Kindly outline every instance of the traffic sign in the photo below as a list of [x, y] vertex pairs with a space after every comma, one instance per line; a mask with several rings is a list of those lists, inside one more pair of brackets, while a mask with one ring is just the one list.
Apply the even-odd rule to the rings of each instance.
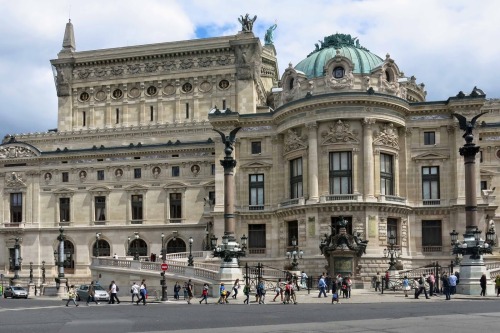
[[168, 264], [166, 263], [162, 263], [161, 266], [161, 270], [163, 271], [167, 271], [168, 269]]

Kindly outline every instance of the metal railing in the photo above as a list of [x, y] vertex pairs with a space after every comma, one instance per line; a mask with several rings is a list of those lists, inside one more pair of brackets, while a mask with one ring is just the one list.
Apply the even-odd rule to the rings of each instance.
[[437, 252], [442, 252], [442, 246], [423, 246], [422, 249], [424, 253]]

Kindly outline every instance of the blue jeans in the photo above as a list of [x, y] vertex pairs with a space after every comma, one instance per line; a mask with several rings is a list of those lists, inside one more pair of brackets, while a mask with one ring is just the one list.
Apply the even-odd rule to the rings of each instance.
[[327, 297], [324, 285], [323, 287], [318, 288], [320, 289], [318, 297], [321, 297], [321, 293], [322, 295], [323, 293], [324, 297]]
[[446, 297], [446, 300], [450, 300], [451, 298], [450, 294], [451, 290], [450, 291], [451, 287], [443, 287], [443, 291]]

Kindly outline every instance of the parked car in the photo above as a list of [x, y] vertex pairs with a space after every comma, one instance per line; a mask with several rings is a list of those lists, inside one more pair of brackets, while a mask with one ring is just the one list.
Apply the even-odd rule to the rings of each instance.
[[[110, 297], [108, 293], [101, 285], [97, 284], [95, 286], [94, 284], [95, 294], [95, 300], [98, 301], [109, 301]], [[88, 297], [88, 292], [89, 286], [90, 285], [86, 284], [84, 285], [80, 285], [80, 286], [77, 290], [77, 301], [86, 301]]]
[[22, 287], [16, 286], [10, 286], [6, 287], [3, 293], [4, 298], [10, 297], [13, 298], [23, 298], [27, 299], [28, 297], [28, 291]]

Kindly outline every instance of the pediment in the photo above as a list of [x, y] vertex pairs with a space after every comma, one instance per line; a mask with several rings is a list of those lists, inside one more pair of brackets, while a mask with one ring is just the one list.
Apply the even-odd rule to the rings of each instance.
[[172, 182], [167, 184], [162, 188], [167, 189], [173, 189], [186, 188], [188, 185], [184, 183], [180, 182]]
[[240, 166], [240, 168], [244, 169], [253, 168], [271, 168], [272, 166], [272, 164], [271, 163], [263, 162], [250, 162]]
[[8, 143], [2, 144], [0, 146], [0, 159], [7, 159], [28, 158], [36, 157], [40, 156], [40, 151], [32, 145], [16, 141], [15, 139], [11, 139]]
[[449, 155], [446, 155], [438, 153], [424, 153], [413, 157], [412, 159], [416, 161], [425, 160], [444, 160], [449, 159]]
[[53, 194], [61, 196], [71, 196], [76, 192], [72, 189], [68, 188], [59, 188], [55, 190], [54, 189]]
[[145, 193], [148, 189], [147, 187], [143, 185], [139, 185], [135, 184], [136, 185], [132, 185], [125, 188], [125, 191], [129, 192], [138, 193]]
[[96, 186], [89, 189], [89, 192], [98, 194], [103, 193], [109, 193], [111, 191], [110, 188], [109, 188], [105, 186]]

